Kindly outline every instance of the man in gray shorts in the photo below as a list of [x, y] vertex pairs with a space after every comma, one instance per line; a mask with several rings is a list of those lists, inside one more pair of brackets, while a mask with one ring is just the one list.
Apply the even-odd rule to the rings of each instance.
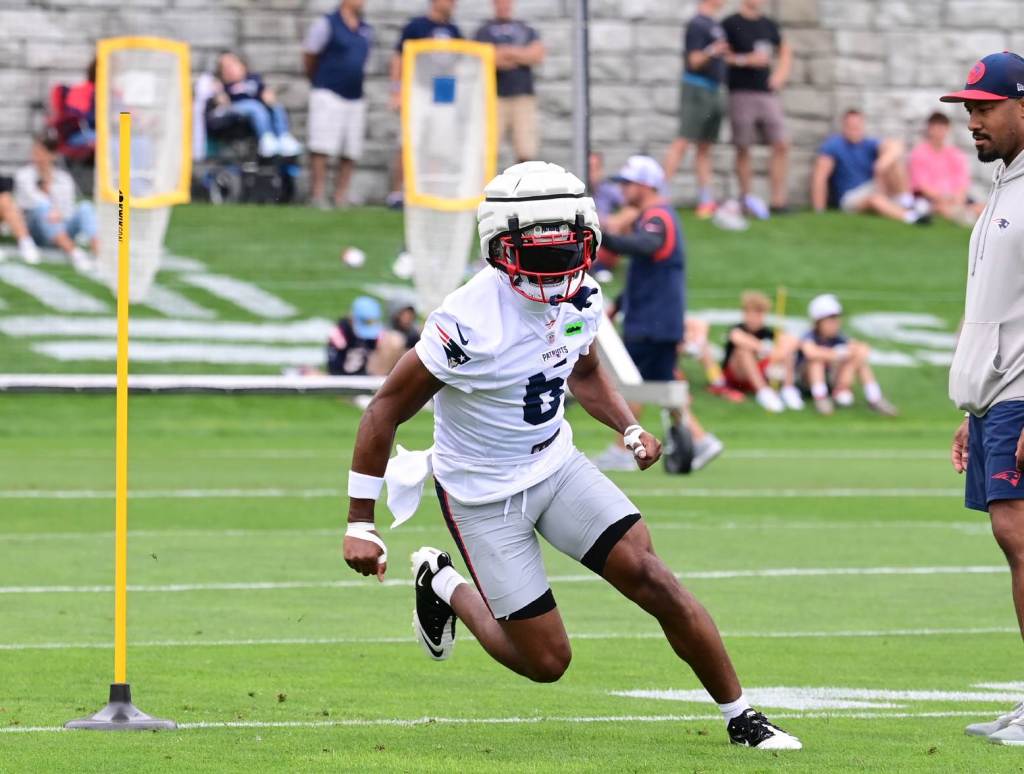
[[642, 471], [661, 457], [661, 443], [642, 428], [602, 368], [592, 345], [604, 316], [600, 287], [587, 273], [602, 238], [596, 208], [579, 179], [552, 163], [526, 162], [509, 168], [487, 185], [478, 213], [481, 253], [489, 264], [429, 315], [421, 340], [397, 364], [361, 418], [349, 478], [349, 522], [344, 542], [345, 561], [357, 572], [383, 579], [387, 566], [385, 545], [374, 525], [374, 504], [387, 474], [390, 501], [420, 488], [428, 470], [410, 464], [424, 454], [404, 454], [387, 461], [398, 426], [434, 398], [434, 444], [428, 455], [443, 515], [474, 582], [473, 586], [454, 569], [449, 554], [427, 546], [413, 553], [414, 629], [422, 647], [435, 661], [450, 657], [454, 644], [456, 619], [462, 620], [485, 650], [503, 666], [536, 682], [556, 682], [567, 669], [571, 656], [569, 640], [544, 569], [538, 534], [597, 574], [658, 620], [675, 652], [688, 663], [722, 711], [731, 743], [765, 750], [800, 749], [800, 741], [775, 726], [747, 703], [714, 621], [655, 553], [649, 533], [635, 505], [576, 449], [563, 411], [566, 388], [592, 417], [621, 433]]
[[776, 23], [762, 13], [765, 0], [741, 0], [739, 11], [725, 19], [723, 23], [730, 49], [728, 78], [730, 119], [733, 143], [736, 148], [736, 167], [744, 208], [752, 215], [760, 219], [768, 219], [770, 212], [764, 201], [752, 193], [753, 170], [750, 151], [752, 145], [763, 144], [771, 146], [770, 174], [771, 196], [771, 212], [787, 212], [787, 171], [789, 144], [786, 134], [780, 94], [789, 77], [792, 61], [792, 48], [783, 39]]
[[724, 109], [722, 86], [726, 73], [725, 57], [728, 51], [725, 33], [717, 19], [725, 0], [704, 0], [698, 5], [697, 13], [687, 25], [684, 36], [684, 69], [681, 86], [678, 136], [667, 152], [664, 165], [667, 181], [674, 177], [691, 143], [696, 143], [695, 170], [698, 184], [697, 217], [708, 218], [714, 214], [716, 202], [712, 184], [712, 147], [718, 140]]

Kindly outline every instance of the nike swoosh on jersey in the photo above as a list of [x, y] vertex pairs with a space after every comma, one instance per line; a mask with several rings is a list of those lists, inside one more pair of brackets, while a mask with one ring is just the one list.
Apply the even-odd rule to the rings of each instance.
[[458, 322], [456, 321], [455, 325], [458, 333], [461, 344], [465, 346], [469, 344], [469, 342], [462, 332]]

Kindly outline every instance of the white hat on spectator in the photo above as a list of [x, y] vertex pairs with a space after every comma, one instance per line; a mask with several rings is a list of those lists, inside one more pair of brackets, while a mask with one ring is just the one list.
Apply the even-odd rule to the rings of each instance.
[[808, 314], [812, 321], [816, 322], [829, 317], [841, 315], [843, 311], [842, 306], [837, 297], [832, 294], [823, 294], [814, 298], [810, 303], [808, 309]]
[[657, 190], [661, 189], [665, 181], [665, 173], [660, 164], [650, 156], [640, 155], [635, 155], [630, 157], [617, 175], [612, 180], [616, 182], [626, 182], [640, 184]]

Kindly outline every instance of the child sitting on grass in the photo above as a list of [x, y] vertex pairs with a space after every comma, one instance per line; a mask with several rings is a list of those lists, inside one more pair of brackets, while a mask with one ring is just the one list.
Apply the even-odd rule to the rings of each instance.
[[824, 294], [813, 298], [807, 311], [812, 322], [812, 329], [801, 339], [798, 363], [798, 372], [802, 386], [810, 393], [817, 411], [824, 415], [831, 415], [836, 407], [850, 407], [854, 402], [852, 387], [855, 379], [859, 381], [869, 408], [889, 417], [897, 415], [897, 409], [885, 398], [869, 363], [870, 347], [865, 343], [848, 338], [842, 332], [842, 305], [833, 294]]

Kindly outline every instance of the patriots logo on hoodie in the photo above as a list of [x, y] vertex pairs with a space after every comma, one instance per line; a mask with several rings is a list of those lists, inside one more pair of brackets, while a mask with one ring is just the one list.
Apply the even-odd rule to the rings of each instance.
[[992, 220], [999, 228], [1001, 230], [1006, 230], [1010, 225], [1010, 221], [1004, 218], [996, 218]]
[[459, 346], [458, 342], [451, 337], [441, 326], [435, 323], [437, 329], [442, 342], [447, 359], [449, 368], [455, 368], [470, 361], [471, 357]]

